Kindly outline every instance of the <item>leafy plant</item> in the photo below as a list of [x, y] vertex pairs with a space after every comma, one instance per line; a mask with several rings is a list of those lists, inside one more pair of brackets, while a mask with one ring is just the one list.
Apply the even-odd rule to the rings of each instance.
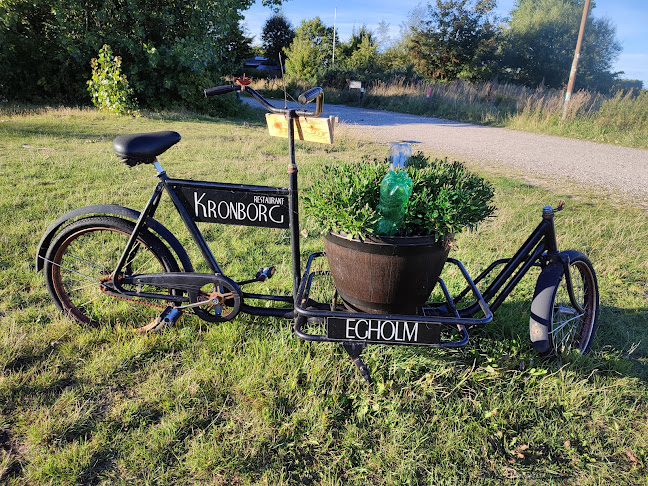
[[137, 113], [137, 108], [133, 96], [133, 91], [130, 87], [126, 75], [121, 73], [121, 57], [117, 56], [113, 56], [110, 46], [105, 43], [100, 50], [98, 57], [91, 60], [92, 72], [92, 77], [87, 83], [89, 91], [91, 95], [93, 104], [100, 110], [113, 112], [122, 115], [128, 114], [131, 115]]
[[[413, 192], [407, 204], [399, 236], [416, 236], [433, 235], [437, 237], [461, 232], [465, 228], [473, 229], [482, 221], [491, 216], [495, 209], [492, 203], [494, 195], [493, 187], [482, 178], [472, 173], [461, 163], [438, 159], [431, 160], [419, 152], [410, 158], [407, 172], [413, 183]], [[380, 196], [380, 182], [388, 170], [388, 161], [373, 160], [360, 163], [347, 162], [342, 164], [325, 166], [320, 174], [315, 177], [311, 190], [304, 200], [306, 208], [324, 230], [345, 233], [353, 237], [365, 237], [373, 232], [373, 227], [378, 218], [376, 210]]]

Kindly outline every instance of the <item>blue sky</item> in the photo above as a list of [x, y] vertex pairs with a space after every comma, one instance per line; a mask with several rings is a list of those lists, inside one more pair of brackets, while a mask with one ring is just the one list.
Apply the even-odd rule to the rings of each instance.
[[[311, 0], [284, 0], [282, 11], [296, 28], [302, 20], [319, 16], [326, 25], [333, 26], [335, 9], [337, 9], [336, 27], [340, 41], [348, 40], [354, 27], [358, 28], [364, 24], [371, 30], [376, 30], [379, 23], [383, 20], [389, 24], [394, 37], [398, 35], [399, 27], [407, 18], [409, 13], [418, 6], [428, 2], [388, 0], [355, 0], [315, 2]], [[644, 88], [648, 88], [648, 0], [595, 0], [596, 7], [592, 11], [592, 16], [609, 18], [617, 28], [617, 37], [623, 49], [614, 67], [614, 71], [625, 71], [625, 78], [643, 80]], [[245, 22], [249, 35], [255, 36], [255, 42], [260, 44], [260, 34], [264, 23], [272, 13], [270, 9], [261, 5], [261, 1], [257, 0], [253, 6], [245, 13]], [[514, 7], [514, 0], [498, 0], [498, 14], [505, 17]], [[580, 23], [580, 17], [574, 21]]]

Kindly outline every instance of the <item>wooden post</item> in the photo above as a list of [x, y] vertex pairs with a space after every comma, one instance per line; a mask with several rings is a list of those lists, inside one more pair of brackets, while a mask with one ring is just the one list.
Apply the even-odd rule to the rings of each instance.
[[585, 26], [589, 10], [590, 0], [585, 0], [584, 8], [580, 26], [574, 57], [572, 64], [567, 90], [563, 106], [562, 119], [563, 121], [566, 117], [567, 109], [569, 100], [570, 100], [573, 89], [580, 53]]

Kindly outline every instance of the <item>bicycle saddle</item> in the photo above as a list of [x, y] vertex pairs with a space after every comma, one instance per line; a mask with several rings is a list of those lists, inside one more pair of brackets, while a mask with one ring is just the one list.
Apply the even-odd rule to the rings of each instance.
[[141, 164], [150, 163], [154, 163], [157, 156], [161, 154], [181, 140], [180, 134], [174, 131], [161, 131], [158, 132], [134, 134], [119, 136], [113, 140], [113, 148], [114, 152], [120, 160], [130, 167]]

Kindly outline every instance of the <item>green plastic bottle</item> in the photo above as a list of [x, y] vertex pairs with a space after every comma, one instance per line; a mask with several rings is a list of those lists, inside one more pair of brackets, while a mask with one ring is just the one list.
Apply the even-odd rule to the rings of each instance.
[[380, 218], [375, 225], [374, 230], [377, 235], [386, 236], [392, 236], [398, 232], [401, 226], [404, 214], [405, 207], [412, 193], [413, 185], [411, 178], [408, 177], [405, 171], [396, 172], [391, 169], [382, 180], [380, 188], [380, 198], [377, 210]]

